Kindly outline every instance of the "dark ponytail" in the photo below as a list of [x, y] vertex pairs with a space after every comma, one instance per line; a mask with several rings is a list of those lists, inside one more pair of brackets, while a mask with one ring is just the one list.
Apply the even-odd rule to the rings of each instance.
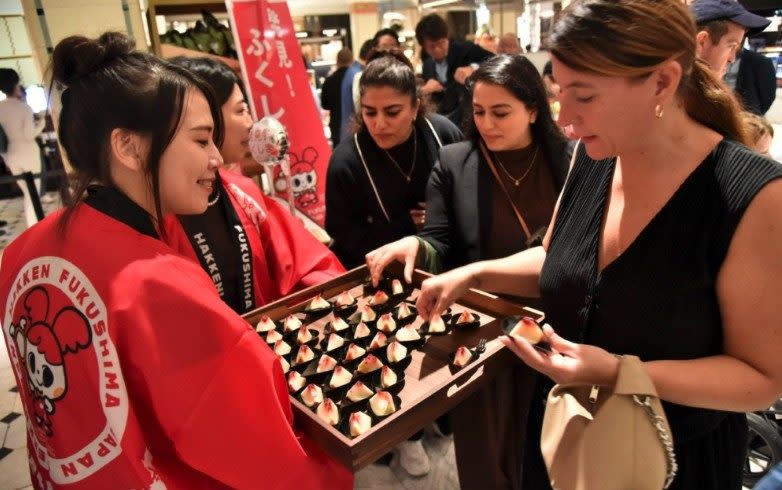
[[751, 144], [748, 140], [741, 116], [742, 108], [736, 98], [724, 82], [715, 75], [705, 62], [701, 60], [696, 60], [689, 75], [682, 81], [679, 90], [686, 111], [689, 116], [701, 124], [719, 133], [725, 137], [742, 143], [749, 146]]
[[159, 183], [160, 158], [172, 140], [179, 126], [188, 90], [194, 88], [202, 93], [208, 101], [215, 126], [214, 133], [217, 145], [222, 134], [221, 110], [210, 87], [201, 79], [184, 68], [175, 66], [150, 54], [134, 51], [133, 42], [122, 33], [107, 32], [95, 40], [80, 36], [71, 36], [58, 43], [52, 55], [51, 67], [54, 85], [60, 89], [62, 106], [59, 117], [59, 140], [75, 173], [72, 185], [73, 192], [66, 202], [67, 208], [60, 224], [63, 231], [72, 213], [74, 205], [80, 201], [88, 186], [95, 183], [112, 186], [110, 167], [110, 135], [114, 129], [121, 128], [146, 136], [150, 143], [145, 170], [154, 200], [156, 220], [162, 216]]

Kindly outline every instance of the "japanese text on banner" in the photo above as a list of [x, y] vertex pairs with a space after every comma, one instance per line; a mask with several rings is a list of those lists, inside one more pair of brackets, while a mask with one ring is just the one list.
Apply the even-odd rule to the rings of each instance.
[[257, 117], [271, 116], [279, 119], [288, 131], [291, 179], [290, 190], [278, 167], [272, 179], [276, 192], [284, 195], [291, 191], [297, 208], [322, 225], [325, 217], [325, 174], [331, 150], [324, 134], [317, 105], [308, 78], [293, 27], [287, 3], [262, 0], [241, 0], [228, 3], [241, 53], [243, 71], [248, 83], [248, 92]]

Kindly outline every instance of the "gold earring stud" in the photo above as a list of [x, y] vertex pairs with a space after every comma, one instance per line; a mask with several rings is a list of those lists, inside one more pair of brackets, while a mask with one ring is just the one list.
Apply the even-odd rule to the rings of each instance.
[[661, 104], [657, 104], [655, 107], [655, 117], [659, 119], [663, 117], [664, 111], [664, 110]]

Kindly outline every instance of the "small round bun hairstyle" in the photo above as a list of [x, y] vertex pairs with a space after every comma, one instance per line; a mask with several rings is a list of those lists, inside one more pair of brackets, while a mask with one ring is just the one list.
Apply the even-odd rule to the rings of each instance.
[[391, 59], [387, 60], [392, 63], [392, 59], [402, 63], [408, 66], [412, 71], [414, 68], [412, 63], [407, 56], [398, 48], [392, 48], [390, 49], [374, 49], [367, 55], [367, 65], [373, 61], [386, 57]]
[[83, 197], [88, 186], [94, 183], [113, 187], [110, 170], [110, 135], [114, 129], [121, 128], [148, 137], [149, 145], [145, 170], [154, 199], [156, 216], [151, 217], [157, 221], [162, 215], [159, 182], [160, 159], [174, 137], [179, 126], [189, 90], [193, 89], [202, 93], [208, 102], [214, 123], [214, 140], [219, 147], [223, 135], [221, 109], [211, 87], [204, 80], [183, 67], [172, 64], [152, 55], [135, 50], [133, 41], [122, 33], [108, 32], [95, 39], [75, 35], [64, 39], [54, 48], [51, 65], [53, 83], [62, 90], [59, 120], [59, 140], [75, 173], [72, 195], [61, 223], [63, 231], [76, 203]]

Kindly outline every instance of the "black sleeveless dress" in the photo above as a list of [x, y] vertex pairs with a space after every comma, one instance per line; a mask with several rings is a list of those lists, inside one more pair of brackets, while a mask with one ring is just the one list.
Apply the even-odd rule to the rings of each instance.
[[[716, 291], [716, 281], [738, 223], [750, 202], [765, 184], [782, 175], [782, 166], [758, 155], [736, 142], [723, 140], [688, 177], [659, 212], [621, 255], [598, 274], [598, 247], [603, 219], [616, 159], [590, 160], [581, 146], [563, 194], [540, 282], [541, 297], [548, 321], [560, 335], [570, 340], [599, 346], [613, 353], [638, 355], [642, 360], [677, 360], [698, 358], [722, 353], [722, 323]], [[673, 432], [679, 471], [672, 488], [740, 489], [747, 434], [745, 414], [695, 408], [663, 402]], [[538, 443], [525, 461], [525, 482], [534, 482], [544, 469]], [[529, 437], [539, 437], [543, 406], [539, 399], [531, 409]], [[543, 397], [552, 382], [540, 379], [538, 396]], [[525, 488], [546, 488], [538, 481]]]

